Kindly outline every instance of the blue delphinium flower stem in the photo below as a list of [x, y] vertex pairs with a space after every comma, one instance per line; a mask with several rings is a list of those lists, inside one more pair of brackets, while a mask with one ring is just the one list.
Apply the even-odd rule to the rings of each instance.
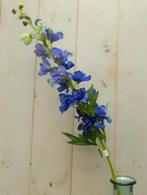
[[[24, 26], [31, 25], [33, 32], [24, 34], [21, 39], [27, 45], [31, 43], [34, 38], [39, 42], [35, 46], [36, 50], [34, 51], [38, 57], [41, 57], [42, 61], [40, 68], [39, 75], [42, 76], [50, 73], [50, 77], [47, 82], [53, 86], [57, 84], [59, 87], [57, 88], [60, 93], [59, 96], [61, 104], [60, 109], [62, 113], [71, 107], [75, 108], [78, 115], [74, 118], [78, 118], [78, 121], [80, 121], [78, 128], [81, 132], [77, 137], [68, 133], [65, 133], [66, 136], [71, 139], [68, 143], [79, 145], [92, 145], [97, 146], [103, 153], [107, 153], [103, 155], [107, 159], [111, 174], [114, 179], [116, 178], [115, 172], [112, 163], [110, 156], [107, 150], [106, 141], [105, 127], [104, 120], [110, 123], [111, 119], [107, 114], [107, 107], [103, 105], [100, 105], [96, 102], [98, 97], [98, 91], [94, 89], [93, 84], [88, 90], [85, 88], [80, 88], [79, 85], [82, 82], [91, 80], [91, 76], [86, 74], [79, 70], [72, 73], [67, 71], [75, 65], [67, 58], [71, 56], [71, 53], [65, 50], [62, 50], [56, 47], [52, 47], [53, 42], [63, 38], [63, 33], [61, 32], [54, 33], [51, 29], [47, 28], [41, 22], [39, 26], [40, 19], [37, 19], [34, 24], [30, 17], [23, 12], [23, 5], [19, 5], [17, 10], [13, 9], [12, 11], [14, 15], [18, 11], [19, 18], [22, 22]], [[57, 66], [51, 66], [50, 60], [52, 59]], [[96, 144], [96, 139], [98, 139], [98, 144]]]

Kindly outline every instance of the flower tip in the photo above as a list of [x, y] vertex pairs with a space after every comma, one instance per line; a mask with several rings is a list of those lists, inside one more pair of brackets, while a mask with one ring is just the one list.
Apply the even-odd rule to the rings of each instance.
[[13, 8], [12, 11], [13, 14], [15, 15], [17, 12], [15, 8]]
[[19, 4], [18, 7], [21, 11], [24, 7], [24, 5], [23, 4]]

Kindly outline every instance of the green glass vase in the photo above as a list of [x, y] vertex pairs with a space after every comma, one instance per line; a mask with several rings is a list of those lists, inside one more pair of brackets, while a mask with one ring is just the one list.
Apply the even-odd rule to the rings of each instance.
[[110, 180], [113, 185], [113, 195], [133, 195], [133, 185], [136, 184], [136, 180], [133, 178], [129, 176], [116, 176], [116, 179], [112, 178]]

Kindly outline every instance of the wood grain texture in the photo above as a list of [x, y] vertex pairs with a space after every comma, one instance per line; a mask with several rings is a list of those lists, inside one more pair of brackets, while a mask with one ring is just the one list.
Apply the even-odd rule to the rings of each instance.
[[147, 104], [147, 92], [146, 90], [147, 78], [146, 74], [147, 70], [147, 57], [146, 53], [147, 41], [147, 1], [131, 0], [132, 1], [122, 0], [120, 6], [120, 13], [119, 46], [119, 52], [118, 61], [119, 65], [118, 72], [118, 116], [116, 140], [116, 150], [117, 155], [116, 162], [119, 173], [124, 174], [135, 176], [138, 181], [135, 190], [136, 194], [146, 194], [147, 188], [146, 184], [147, 178], [146, 170], [147, 160], [147, 151], [146, 149], [147, 141], [146, 137], [147, 133], [147, 114], [146, 110]]
[[[41, 78], [43, 79], [37, 77], [36, 80], [35, 104], [34, 121], [34, 134], [33, 138], [32, 159], [32, 163], [31, 186], [30, 195], [52, 195], [50, 194], [62, 195], [60, 194], [68, 195], [70, 194], [71, 178], [71, 170], [72, 150], [71, 146], [66, 143], [66, 138], [60, 133], [63, 131], [69, 131], [69, 132], [73, 130], [73, 110], [71, 110], [66, 113], [62, 115], [59, 111], [59, 100], [58, 95], [55, 89], [49, 86], [46, 81], [47, 78]], [[43, 18], [50, 27], [56, 31], [64, 31], [65, 37], [64, 41], [60, 41], [57, 46], [72, 51], [75, 55], [76, 35], [76, 30], [77, 4], [75, 0], [61, 0], [52, 1], [45, 0], [40, 2], [40, 13], [39, 17]]]
[[[116, 69], [117, 29], [117, 1], [105, 1], [91, 0], [93, 1], [85, 0], [79, 0], [79, 21], [78, 28], [77, 61], [77, 69], [81, 69], [88, 74], [92, 74], [92, 82], [96, 88], [100, 91], [99, 103], [105, 104], [109, 103], [109, 107], [110, 113], [113, 119], [113, 124], [107, 128], [108, 135], [108, 144], [110, 148], [113, 159], [114, 152], [113, 149], [115, 126], [115, 114], [116, 82]], [[76, 146], [78, 147], [74, 147], [72, 179], [72, 195], [79, 195], [83, 194], [87, 195], [92, 194], [92, 195], [99, 194], [103, 195], [110, 194], [111, 189], [111, 185], [109, 183], [109, 179], [111, 176], [108, 171], [108, 167], [105, 160], [101, 160], [99, 156], [96, 148], [90, 147], [80, 147]], [[76, 130], [76, 123], [75, 128]]]
[[[24, 30], [20, 25], [20, 21], [16, 20], [15, 16], [12, 15], [11, 10], [14, 7], [19, 3], [15, 0], [11, 1], [9, 0], [1, 1], [0, 30], [0, 93], [0, 160], [0, 195], [28, 195], [29, 179], [29, 175], [30, 167], [29, 169], [31, 147], [32, 119], [33, 91], [34, 83], [33, 84], [34, 70], [34, 57], [35, 56], [31, 55], [33, 47], [25, 48], [24, 44], [19, 42], [19, 36]], [[29, 1], [24, 1], [26, 8], [29, 12], [34, 9], [32, 16], [36, 18], [36, 13], [38, 2], [34, 0], [33, 4], [28, 2]]]

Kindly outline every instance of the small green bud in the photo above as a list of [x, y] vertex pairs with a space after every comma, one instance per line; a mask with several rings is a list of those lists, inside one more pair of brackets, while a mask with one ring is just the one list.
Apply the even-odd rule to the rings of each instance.
[[25, 26], [29, 25], [28, 24], [28, 22], [24, 21], [22, 21], [22, 24]]
[[45, 29], [45, 24], [43, 23], [41, 19], [37, 19], [35, 22], [35, 26], [37, 30], [41, 33], [41, 30], [42, 32], [44, 27]]
[[21, 14], [19, 17], [20, 21], [21, 20], [24, 18]]
[[31, 20], [30, 16], [26, 15], [24, 18], [28, 20]]
[[16, 9], [13, 8], [12, 11], [13, 14], [16, 14], [17, 13]]
[[39, 25], [37, 24], [43, 21], [42, 20], [38, 18], [38, 19], [35, 20], [35, 25]]
[[21, 13], [23, 12], [19, 13], [19, 19], [21, 20], [25, 18], [25, 13]]
[[24, 7], [24, 5], [23, 4], [19, 4], [18, 7], [21, 11]]
[[25, 44], [25, 45], [29, 45], [32, 41], [33, 37], [31, 33], [23, 33], [20, 38], [22, 42], [23, 41]]

